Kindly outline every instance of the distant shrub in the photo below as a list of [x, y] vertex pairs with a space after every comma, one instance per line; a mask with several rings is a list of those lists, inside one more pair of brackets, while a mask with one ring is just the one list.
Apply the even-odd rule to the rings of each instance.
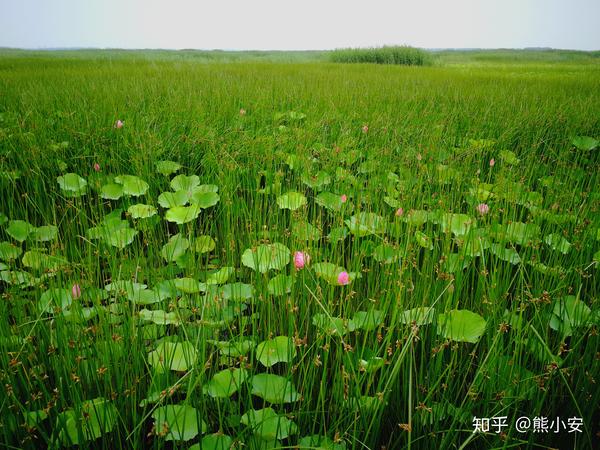
[[429, 54], [424, 50], [408, 46], [386, 46], [377, 48], [358, 48], [338, 49], [334, 50], [330, 53], [330, 57], [333, 62], [346, 63], [365, 63], [388, 64], [411, 65], [416, 65], [420, 66], [428, 64], [430, 61]]

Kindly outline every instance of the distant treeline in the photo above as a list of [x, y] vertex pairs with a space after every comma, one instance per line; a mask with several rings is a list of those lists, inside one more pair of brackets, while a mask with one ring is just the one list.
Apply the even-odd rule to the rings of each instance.
[[337, 49], [330, 52], [330, 57], [333, 62], [346, 63], [367, 63], [386, 64], [415, 65], [422, 66], [430, 63], [431, 59], [429, 54], [424, 50], [408, 46], [386, 46], [375, 48], [359, 48]]

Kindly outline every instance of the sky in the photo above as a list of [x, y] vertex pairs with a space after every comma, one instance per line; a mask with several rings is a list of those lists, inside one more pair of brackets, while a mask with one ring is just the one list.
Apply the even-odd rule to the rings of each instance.
[[390, 45], [409, 45], [426, 48], [504, 48], [549, 47], [565, 49], [600, 50], [600, 0], [295, 0], [120, 0], [0, 0], [0, 47], [37, 48], [91, 47], [98, 48], [135, 48], [257, 50], [309, 50]]

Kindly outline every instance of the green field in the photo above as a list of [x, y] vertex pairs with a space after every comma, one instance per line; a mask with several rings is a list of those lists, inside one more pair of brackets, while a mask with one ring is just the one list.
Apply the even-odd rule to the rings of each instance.
[[[593, 449], [600, 431], [600, 280], [600, 58], [597, 53], [552, 51], [436, 51], [424, 67], [331, 63], [326, 52], [65, 51], [41, 52], [1, 50], [0, 63], [0, 441], [5, 448], [155, 448], [484, 449]], [[476, 419], [490, 418], [490, 430], [474, 433]], [[516, 430], [521, 417], [529, 418], [531, 426]]]

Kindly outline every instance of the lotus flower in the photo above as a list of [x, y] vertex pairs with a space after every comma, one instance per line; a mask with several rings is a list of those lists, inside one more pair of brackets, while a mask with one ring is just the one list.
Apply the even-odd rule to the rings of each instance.
[[72, 287], [71, 292], [73, 299], [78, 299], [80, 296], [81, 298], [81, 288], [79, 284], [74, 284]]
[[347, 201], [347, 197], [344, 193], [343, 195], [341, 195], [340, 199], [342, 203], [346, 203]]
[[115, 124], [115, 128], [120, 129], [123, 127], [124, 123], [119, 119], [120, 120], [117, 120]]
[[493, 167], [495, 164], [495, 160], [493, 157], [491, 160], [490, 158], [489, 165], [491, 167]]
[[349, 274], [345, 271], [343, 271], [338, 274], [337, 281], [339, 285], [348, 285], [350, 281], [350, 279]]
[[402, 209], [401, 207], [396, 210], [395, 215], [398, 217], [402, 216], [404, 213], [403, 207]]
[[369, 130], [368, 124], [367, 126], [366, 124], [362, 126], [362, 131], [363, 133], [367, 133]]
[[490, 208], [489, 207], [487, 204], [483, 203], [482, 204], [478, 204], [476, 208], [477, 212], [482, 216], [488, 213]]
[[301, 270], [304, 266], [310, 262], [310, 257], [307, 253], [299, 251], [294, 252], [294, 265], [297, 270]]
[[93, 167], [94, 171], [99, 172], [101, 169], [100, 165], [98, 163], [94, 163]]

